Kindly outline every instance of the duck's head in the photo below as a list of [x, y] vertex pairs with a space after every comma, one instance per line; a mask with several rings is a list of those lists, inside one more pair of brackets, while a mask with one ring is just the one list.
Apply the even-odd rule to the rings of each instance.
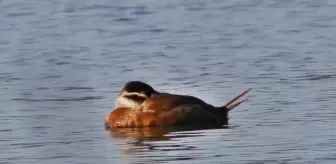
[[152, 87], [150, 85], [140, 81], [130, 81], [128, 82], [127, 82], [120, 92], [120, 93], [116, 101], [115, 108], [119, 108], [122, 107], [126, 108], [130, 108], [134, 109], [138, 107], [141, 103], [155, 94], [159, 93]]

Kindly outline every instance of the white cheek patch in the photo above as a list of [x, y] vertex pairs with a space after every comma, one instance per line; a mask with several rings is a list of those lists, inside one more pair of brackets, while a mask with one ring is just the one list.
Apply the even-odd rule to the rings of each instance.
[[137, 102], [127, 98], [123, 97], [118, 97], [115, 103], [115, 108], [118, 108], [123, 107], [135, 109], [140, 106], [140, 103]]
[[136, 92], [129, 92], [123, 91], [125, 92], [122, 92], [120, 96], [136, 96], [140, 97], [147, 98], [147, 96], [145, 94]]

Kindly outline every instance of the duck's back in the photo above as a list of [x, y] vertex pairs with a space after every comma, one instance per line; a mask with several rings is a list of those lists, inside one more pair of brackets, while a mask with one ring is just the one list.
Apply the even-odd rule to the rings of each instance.
[[165, 93], [159, 93], [161, 94], [154, 95], [150, 98], [145, 100], [141, 105], [140, 107], [144, 110], [150, 111], [151, 110], [157, 112], [162, 112], [171, 110], [181, 105], [198, 105], [203, 108], [214, 108], [213, 106], [196, 97], [187, 95], [181, 95]]

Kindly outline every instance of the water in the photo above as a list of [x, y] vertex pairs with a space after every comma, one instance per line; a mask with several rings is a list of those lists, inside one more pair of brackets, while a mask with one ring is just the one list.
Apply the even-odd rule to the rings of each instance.
[[[69, 1], [45, 0], [1, 0], [0, 5], [0, 83], [0, 163], [26, 164], [31, 163], [47, 164], [69, 163], [195, 163], [288, 164], [329, 164], [336, 163], [336, 19], [336, 2], [332, 0], [268, 0], [235, 0], [219, 1], [182, 0], [162, 1], [149, 0], [143, 1], [73, 0]], [[142, 80], [162, 91], [195, 95], [214, 105], [221, 105], [240, 92], [249, 87], [253, 88], [250, 99], [230, 113], [230, 127], [226, 129], [207, 129], [201, 130], [179, 129], [123, 129], [110, 132], [104, 130], [103, 121], [106, 114], [111, 111], [118, 92], [128, 80]]]

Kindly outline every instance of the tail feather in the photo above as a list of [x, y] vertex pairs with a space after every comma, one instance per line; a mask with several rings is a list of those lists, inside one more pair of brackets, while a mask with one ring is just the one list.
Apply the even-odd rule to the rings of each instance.
[[230, 111], [239, 105], [243, 102], [247, 100], [247, 99], [248, 98], [244, 99], [234, 104], [233, 104], [228, 107], [227, 108], [228, 111]]
[[231, 100], [223, 106], [221, 107], [227, 109], [229, 111], [233, 109], [239, 105], [243, 102], [247, 100], [247, 98], [244, 99], [236, 103], [235, 103], [238, 99], [242, 97], [252, 90], [253, 89], [249, 88], [247, 89], [243, 92], [241, 93], [237, 96]]

